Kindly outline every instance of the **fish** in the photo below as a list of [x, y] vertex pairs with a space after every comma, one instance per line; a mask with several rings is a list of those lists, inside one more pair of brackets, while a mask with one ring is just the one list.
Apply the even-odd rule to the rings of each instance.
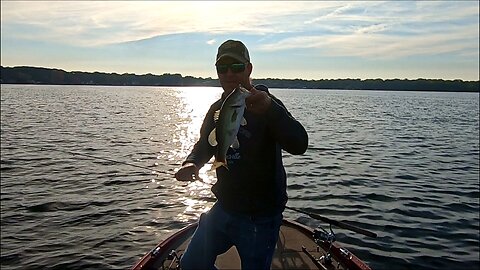
[[212, 166], [212, 170], [213, 170], [222, 166], [228, 169], [226, 158], [226, 153], [230, 147], [238, 149], [240, 145], [238, 141], [237, 134], [241, 125], [243, 126], [248, 124], [243, 116], [246, 105], [245, 100], [250, 94], [250, 92], [240, 85], [232, 91], [226, 98], [222, 104], [220, 109], [214, 113], [214, 118], [216, 127], [209, 133], [208, 140], [211, 145], [217, 147], [215, 156], [215, 160]]

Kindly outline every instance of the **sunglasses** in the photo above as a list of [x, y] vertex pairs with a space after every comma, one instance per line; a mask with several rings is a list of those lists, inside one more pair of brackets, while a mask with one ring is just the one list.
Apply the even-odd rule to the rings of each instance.
[[244, 63], [235, 63], [233, 64], [228, 65], [226, 64], [220, 64], [216, 65], [216, 69], [219, 74], [223, 74], [227, 73], [228, 69], [229, 69], [229, 67], [233, 74], [234, 73], [239, 73], [244, 71], [246, 66], [246, 64]]

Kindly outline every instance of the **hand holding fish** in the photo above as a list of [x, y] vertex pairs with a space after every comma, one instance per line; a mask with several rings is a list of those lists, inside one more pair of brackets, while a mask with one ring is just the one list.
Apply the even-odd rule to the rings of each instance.
[[180, 181], [191, 181], [202, 180], [199, 176], [199, 170], [195, 164], [193, 163], [185, 163], [175, 174], [175, 178]]
[[253, 87], [249, 90], [251, 94], [250, 96], [246, 98], [246, 107], [248, 111], [253, 113], [256, 114], [262, 114], [266, 112], [270, 106], [272, 101], [271, 102], [271, 98], [266, 92], [262, 91], [259, 91]]

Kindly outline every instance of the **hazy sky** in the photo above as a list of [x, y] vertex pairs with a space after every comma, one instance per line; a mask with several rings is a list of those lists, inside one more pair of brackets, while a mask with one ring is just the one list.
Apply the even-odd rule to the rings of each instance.
[[479, 80], [479, 1], [328, 1], [229, 2], [92, 1], [7, 1], [1, 0], [1, 66], [37, 66], [63, 69], [67, 71], [91, 71], [144, 74], [178, 73], [198, 77], [216, 77], [214, 62], [218, 46], [227, 39], [240, 39], [248, 46], [254, 66], [252, 78], [279, 78], [324, 79], [347, 78], [374, 79], [408, 78]]

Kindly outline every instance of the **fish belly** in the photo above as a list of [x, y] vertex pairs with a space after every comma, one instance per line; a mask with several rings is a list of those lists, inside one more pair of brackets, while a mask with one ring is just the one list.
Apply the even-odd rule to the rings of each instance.
[[[216, 132], [216, 138], [218, 143], [217, 148], [217, 153], [215, 157], [215, 162], [226, 163], [226, 154], [229, 148], [233, 143], [238, 133], [239, 128], [243, 118], [244, 106], [239, 106], [241, 107], [236, 107], [231, 110], [221, 113]], [[222, 164], [219, 165], [222, 166]]]

